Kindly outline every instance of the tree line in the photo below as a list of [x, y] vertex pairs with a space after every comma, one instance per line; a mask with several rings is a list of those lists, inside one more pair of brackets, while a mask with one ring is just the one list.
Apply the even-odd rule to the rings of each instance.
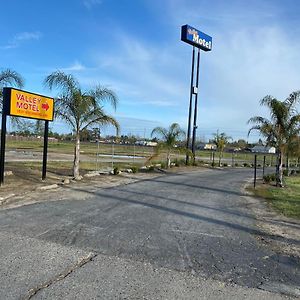
[[[74, 150], [73, 175], [75, 179], [80, 177], [79, 171], [80, 153], [80, 142], [84, 137], [91, 133], [100, 136], [99, 127], [105, 125], [112, 125], [116, 130], [116, 136], [118, 134], [120, 127], [116, 119], [106, 113], [104, 109], [104, 105], [107, 101], [115, 110], [118, 102], [117, 96], [113, 90], [97, 85], [93, 89], [87, 90], [83, 90], [77, 80], [73, 75], [65, 73], [61, 71], [57, 71], [48, 75], [43, 82], [45, 86], [51, 91], [55, 90], [58, 94], [55, 98], [55, 116], [66, 122], [73, 130]], [[296, 108], [300, 98], [300, 90], [290, 94], [286, 100], [281, 101], [269, 95], [264, 97], [260, 102], [260, 105], [267, 107], [270, 115], [270, 119], [260, 116], [254, 116], [248, 120], [248, 124], [252, 125], [248, 133], [248, 137], [252, 130], [258, 130], [265, 140], [265, 145], [275, 147], [278, 158], [276, 173], [276, 180], [277, 186], [283, 187], [283, 161], [285, 157], [288, 166], [290, 156], [300, 157], [300, 115]], [[170, 166], [170, 154], [175, 149], [191, 155], [190, 150], [178, 146], [185, 137], [185, 133], [178, 123], [172, 123], [169, 128], [158, 127], [154, 128], [151, 134], [152, 138], [160, 138], [160, 142], [156, 149], [156, 155], [163, 150], [167, 152], [167, 166]], [[9, 85], [21, 88], [24, 86], [24, 80], [21, 75], [12, 70], [8, 69], [0, 72], [0, 97], [2, 101], [2, 87]], [[221, 133], [217, 132], [211, 141], [216, 145], [219, 156], [219, 165], [220, 165], [225, 146], [233, 139], [223, 132]], [[37, 121], [35, 126], [37, 131], [41, 128], [41, 121]], [[134, 137], [128, 138], [124, 137], [124, 141], [133, 141]], [[21, 121], [17, 118], [12, 118], [12, 121], [17, 123]], [[0, 113], [2, 110], [3, 102], [0, 100]]]

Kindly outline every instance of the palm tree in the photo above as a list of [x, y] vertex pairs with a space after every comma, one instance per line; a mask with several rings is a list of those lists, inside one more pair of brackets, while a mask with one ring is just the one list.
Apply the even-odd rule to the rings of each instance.
[[157, 145], [156, 152], [158, 153], [162, 151], [162, 150], [166, 150], [167, 152], [167, 168], [169, 168], [171, 163], [171, 161], [170, 157], [171, 153], [177, 145], [180, 139], [181, 138], [185, 136], [185, 132], [181, 129], [178, 123], [172, 123], [168, 129], [161, 127], [157, 127], [152, 130], [151, 134], [152, 138], [155, 134], [161, 138], [162, 138], [162, 142]]
[[2, 113], [3, 104], [3, 100], [2, 89], [3, 87], [8, 85], [15, 86], [19, 88], [22, 88], [24, 84], [24, 81], [21, 75], [14, 71], [10, 69], [7, 69], [0, 72], [0, 113]]
[[283, 188], [283, 170], [282, 168], [284, 155], [286, 155], [290, 144], [300, 132], [300, 116], [296, 109], [296, 105], [299, 100], [300, 95], [300, 91], [298, 91], [290, 94], [288, 98], [284, 101], [280, 101], [270, 95], [263, 98], [260, 102], [260, 104], [270, 109], [270, 120], [260, 116], [256, 116], [249, 119], [248, 123], [255, 125], [250, 129], [248, 135], [253, 130], [258, 130], [266, 139], [267, 145], [273, 146], [277, 149], [278, 161], [276, 169], [276, 185]]
[[56, 71], [46, 77], [44, 84], [51, 90], [56, 87], [60, 92], [58, 97], [55, 102], [55, 114], [71, 126], [75, 134], [74, 160], [73, 165], [73, 175], [76, 180], [80, 178], [79, 170], [80, 140], [80, 132], [96, 124], [101, 125], [113, 125], [116, 129], [118, 134], [119, 124], [113, 117], [106, 114], [103, 107], [104, 101], [109, 101], [112, 105], [114, 109], [116, 109], [117, 101], [117, 97], [111, 89], [104, 88], [99, 85], [93, 89], [88, 91], [82, 91], [82, 90], [77, 80], [71, 75], [66, 74], [61, 71]]
[[218, 164], [220, 168], [221, 164], [221, 160], [223, 156], [223, 154], [226, 144], [228, 144], [229, 140], [233, 139], [229, 136], [228, 136], [223, 132], [219, 134], [218, 130], [217, 133], [212, 134], [214, 135], [213, 142], [216, 146], [219, 153], [219, 160]]

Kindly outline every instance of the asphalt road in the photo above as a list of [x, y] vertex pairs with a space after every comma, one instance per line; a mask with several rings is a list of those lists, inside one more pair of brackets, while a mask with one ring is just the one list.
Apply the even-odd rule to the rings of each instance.
[[236, 170], [214, 170], [195, 172], [188, 174], [166, 175], [151, 179], [107, 189], [98, 189], [92, 186], [71, 186], [39, 195], [50, 199], [50, 201], [0, 211], [0, 262], [1, 266], [0, 281], [0, 294], [3, 299], [200, 299], [285, 299], [285, 295], [291, 296], [300, 296], [300, 260], [275, 253], [259, 242], [259, 238], [266, 236], [255, 226], [255, 218], [249, 209], [241, 187], [252, 174], [246, 168]]

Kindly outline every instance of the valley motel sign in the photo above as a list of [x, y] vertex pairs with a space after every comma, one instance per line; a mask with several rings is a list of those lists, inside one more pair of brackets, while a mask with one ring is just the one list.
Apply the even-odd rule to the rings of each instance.
[[[188, 25], [183, 25], [181, 28], [181, 40], [193, 46], [192, 57], [192, 66], [191, 75], [190, 94], [189, 109], [188, 122], [188, 127], [186, 147], [188, 151], [190, 148], [191, 123], [192, 112], [192, 108], [193, 96], [195, 96], [194, 111], [193, 129], [192, 140], [192, 148], [193, 158], [195, 161], [195, 144], [196, 140], [197, 118], [197, 107], [198, 97], [199, 75], [200, 54], [200, 50], [207, 51], [212, 51], [212, 38], [206, 34]], [[198, 47], [196, 76], [195, 85], [194, 84], [194, 79], [195, 57], [195, 46], [197, 49]], [[187, 153], [186, 158], [186, 163], [187, 165], [189, 160], [189, 156]]]
[[13, 88], [4, 87], [3, 90], [3, 108], [2, 115], [1, 138], [0, 161], [0, 185], [2, 185], [4, 181], [4, 173], [5, 153], [6, 131], [6, 124], [7, 116], [23, 117], [45, 121], [44, 140], [43, 158], [42, 179], [44, 180], [46, 177], [47, 153], [48, 143], [48, 139], [49, 121], [53, 121], [54, 115], [54, 99], [49, 97]]

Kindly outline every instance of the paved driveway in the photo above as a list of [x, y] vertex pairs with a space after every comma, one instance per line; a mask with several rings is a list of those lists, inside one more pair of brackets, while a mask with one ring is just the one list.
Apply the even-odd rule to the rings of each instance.
[[[106, 189], [99, 189], [95, 186], [71, 186], [40, 195], [56, 201], [48, 201], [12, 209], [0, 211], [0, 234], [1, 293], [7, 299], [29, 298], [46, 299], [144, 299], [193, 299], [197, 298], [224, 299], [281, 299], [282, 294], [300, 296], [299, 284], [300, 280], [299, 260], [278, 254], [260, 244], [257, 238], [266, 235], [255, 226], [255, 219], [247, 205], [247, 201], [240, 189], [251, 174], [249, 170], [239, 169], [234, 171], [228, 170], [197, 171], [187, 174], [166, 175], [132, 184]], [[291, 242], [300, 243], [296, 240]]]

